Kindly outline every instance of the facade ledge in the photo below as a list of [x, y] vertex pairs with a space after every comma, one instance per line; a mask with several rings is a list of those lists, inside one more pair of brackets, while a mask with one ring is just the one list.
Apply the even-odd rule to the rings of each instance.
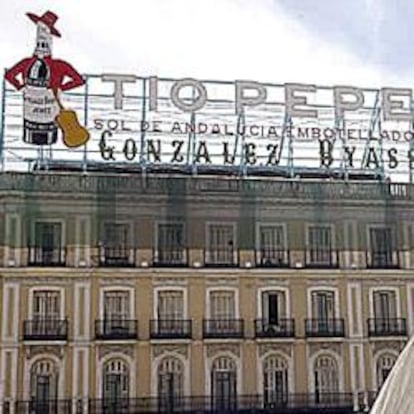
[[211, 344], [218, 343], [241, 343], [246, 341], [246, 339], [244, 338], [205, 338], [201, 341], [203, 342], [208, 344], [209, 343], [213, 343]]
[[94, 339], [93, 342], [97, 345], [129, 345], [134, 344], [138, 342], [138, 339], [104, 339], [106, 340], [98, 339]]
[[40, 340], [22, 340], [23, 345], [28, 346], [34, 346], [45, 345], [49, 346], [53, 345], [58, 346], [67, 346], [69, 342], [68, 340], [52, 340], [42, 339]]
[[163, 339], [150, 339], [149, 341], [151, 345], [157, 345], [176, 344], [187, 344], [189, 345], [193, 343], [194, 342], [192, 339], [188, 338], [167, 338]]
[[384, 336], [369, 336], [368, 339], [370, 342], [383, 341], [407, 341], [409, 337], [406, 335], [388, 335]]
[[347, 338], [345, 337], [309, 337], [305, 338], [306, 342], [312, 343], [329, 342], [347, 342]]
[[256, 340], [255, 341], [259, 343], [278, 342], [288, 343], [292, 342], [293, 343], [297, 342], [297, 338], [293, 337], [258, 337], [254, 339]]

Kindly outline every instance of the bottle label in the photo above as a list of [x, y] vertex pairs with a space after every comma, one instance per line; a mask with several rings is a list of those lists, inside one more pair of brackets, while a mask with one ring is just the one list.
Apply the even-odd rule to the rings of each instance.
[[24, 103], [24, 120], [27, 121], [34, 126], [38, 123], [41, 124], [54, 123], [55, 119], [59, 112], [59, 108], [53, 93], [52, 90], [43, 87], [39, 87], [28, 85], [27, 84], [23, 91]]

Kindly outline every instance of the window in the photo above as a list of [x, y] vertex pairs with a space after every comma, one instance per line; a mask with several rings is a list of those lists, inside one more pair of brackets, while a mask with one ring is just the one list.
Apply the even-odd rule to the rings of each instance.
[[158, 394], [162, 407], [171, 409], [176, 408], [179, 403], [180, 405], [180, 399], [184, 394], [184, 368], [182, 362], [178, 359], [174, 357], [165, 357], [160, 363], [158, 367]]
[[235, 291], [210, 291], [210, 318], [216, 320], [230, 320], [235, 318]]
[[376, 366], [377, 376], [377, 390], [380, 390], [390, 372], [396, 361], [396, 357], [393, 355], [389, 354], [385, 354], [378, 358]]
[[372, 228], [369, 230], [370, 240], [370, 251], [371, 255], [370, 260], [368, 263], [368, 267], [381, 268], [386, 268], [394, 265], [393, 256], [393, 252], [392, 233], [390, 228]]
[[[109, 405], [107, 408], [113, 407], [113, 413], [119, 412], [115, 409], [122, 407], [122, 404], [128, 403], [124, 400], [129, 397], [129, 370], [127, 365], [123, 360], [117, 359], [113, 359], [106, 363], [103, 368], [103, 386], [102, 393], [103, 399], [107, 401]], [[104, 410], [108, 412], [112, 410]]]
[[[46, 359], [37, 361], [32, 367], [30, 374], [30, 394], [36, 405], [37, 404], [46, 404], [52, 400], [57, 398], [58, 394], [58, 372], [54, 362]], [[42, 412], [39, 406], [33, 412]]]
[[123, 340], [136, 339], [138, 330], [137, 324], [137, 320], [133, 319], [132, 300], [133, 300], [132, 291], [124, 289], [117, 290], [103, 290], [101, 298], [101, 309], [100, 311], [101, 319], [95, 321], [95, 333], [96, 339], [109, 340]]
[[233, 359], [224, 356], [217, 358], [213, 361], [211, 375], [211, 393], [214, 410], [231, 410], [235, 408], [237, 391], [237, 376], [236, 365]]
[[100, 254], [101, 264], [109, 265], [125, 265], [130, 264], [130, 251], [128, 238], [129, 230], [129, 224], [111, 223], [105, 223], [104, 228], [104, 239]]
[[156, 317], [157, 318], [152, 325], [154, 330], [155, 335], [162, 336], [172, 337], [189, 335], [191, 331], [190, 322], [184, 320], [184, 292], [181, 290], [161, 290], [163, 291], [158, 291]]
[[308, 265], [315, 266], [330, 267], [336, 264], [333, 260], [332, 236], [331, 231], [331, 227], [323, 226], [325, 227], [315, 226], [311, 226], [308, 230], [308, 248], [306, 260]]
[[262, 266], [274, 266], [279, 267], [288, 265], [288, 253], [285, 246], [284, 229], [282, 225], [274, 226], [267, 226], [260, 226], [259, 231], [259, 241], [258, 264]]
[[65, 261], [65, 252], [62, 246], [62, 223], [44, 222], [35, 222], [35, 235], [34, 246], [29, 247], [29, 263], [37, 265], [63, 265]]
[[206, 257], [206, 264], [215, 265], [233, 265], [237, 262], [234, 259], [235, 246], [234, 227], [231, 225], [208, 225], [208, 239]]
[[280, 323], [280, 319], [286, 318], [286, 303], [285, 292], [281, 291], [267, 291], [262, 293], [262, 317], [266, 324], [272, 325], [276, 325]]
[[105, 291], [104, 294], [104, 320], [115, 320], [119, 321], [126, 320], [130, 318], [130, 296], [129, 291]]
[[334, 297], [334, 291], [312, 291], [312, 317], [316, 319], [327, 320], [335, 318]]
[[155, 264], [166, 265], [181, 265], [185, 264], [187, 259], [185, 254], [184, 225], [182, 224], [159, 224], [158, 227], [157, 252], [156, 250]]
[[382, 291], [374, 291], [373, 296], [373, 306], [374, 318], [368, 320], [369, 326], [369, 335], [386, 335], [384, 336], [406, 334], [406, 330], [405, 319], [397, 318], [397, 305], [396, 292], [384, 290]]
[[272, 406], [272, 404], [278, 405], [287, 403], [288, 395], [288, 366], [286, 360], [278, 356], [273, 355], [266, 358], [263, 362], [263, 393], [266, 406]]
[[33, 319], [37, 321], [42, 320], [56, 320], [60, 319], [61, 312], [60, 311], [60, 292], [53, 290], [50, 291], [46, 290], [38, 290], [33, 292]]
[[380, 320], [389, 320], [397, 317], [396, 300], [396, 291], [376, 291], [373, 293], [374, 311], [374, 318]]
[[243, 320], [236, 319], [235, 292], [233, 291], [228, 291], [224, 290], [222, 291], [210, 291], [209, 297], [210, 313], [210, 319], [204, 320], [204, 333], [205, 337], [239, 337], [243, 336]]
[[335, 295], [333, 291], [322, 291], [313, 291], [311, 295], [311, 305], [312, 319], [307, 321], [307, 334], [317, 336], [342, 336], [344, 332], [343, 319], [335, 318]]
[[333, 357], [329, 356], [320, 356], [315, 360], [314, 367], [314, 376], [315, 398], [315, 403], [330, 404], [330, 403], [334, 404], [337, 402], [339, 390], [339, 377], [337, 363]]
[[184, 297], [183, 291], [179, 290], [170, 290], [166, 291], [159, 291], [158, 294], [157, 319], [161, 320], [182, 320], [184, 317]]

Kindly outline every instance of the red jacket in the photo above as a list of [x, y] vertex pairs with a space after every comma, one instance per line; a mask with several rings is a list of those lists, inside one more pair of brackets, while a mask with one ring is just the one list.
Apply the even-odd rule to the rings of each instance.
[[[64, 91], [83, 85], [85, 82], [81, 75], [68, 63], [62, 60], [54, 59], [50, 56], [46, 56], [44, 59], [47, 65], [49, 66], [51, 75], [50, 74], [49, 88], [58, 89]], [[27, 78], [29, 69], [38, 57], [33, 56], [32, 57], [26, 58], [22, 60], [10, 69], [6, 70], [5, 79], [11, 83], [18, 91], [25, 85]], [[23, 83], [18, 79], [18, 75], [22, 75]], [[68, 82], [66, 79], [67, 77], [71, 78]]]

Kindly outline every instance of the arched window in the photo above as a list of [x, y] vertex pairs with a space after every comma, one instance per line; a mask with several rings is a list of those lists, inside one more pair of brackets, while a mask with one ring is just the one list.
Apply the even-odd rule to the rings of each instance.
[[166, 357], [159, 362], [157, 373], [158, 393], [160, 404], [170, 408], [175, 407], [179, 404], [184, 393], [184, 368], [182, 363], [178, 358], [172, 357]]
[[129, 398], [129, 368], [127, 364], [121, 359], [111, 359], [104, 364], [103, 369], [103, 384], [102, 395], [104, 400], [111, 401], [116, 401], [125, 400]]
[[396, 357], [394, 355], [390, 354], [387, 353], [380, 356], [377, 360], [376, 366], [377, 378], [377, 390], [379, 390], [382, 386], [396, 361]]
[[315, 403], [325, 403], [323, 404], [331, 403], [335, 404], [339, 396], [339, 374], [336, 360], [331, 356], [325, 355], [317, 357], [314, 363], [314, 377], [315, 399]]
[[58, 396], [58, 370], [54, 361], [47, 359], [43, 359], [34, 363], [31, 369], [30, 376], [30, 394], [32, 400], [41, 401], [55, 400]]
[[288, 393], [288, 364], [284, 358], [276, 355], [270, 355], [263, 362], [263, 390], [264, 400], [266, 405], [279, 404], [287, 403]]
[[236, 403], [237, 383], [237, 372], [236, 365], [233, 359], [229, 357], [222, 356], [215, 359], [212, 364], [211, 377], [211, 395], [214, 409], [221, 410], [234, 409]]

